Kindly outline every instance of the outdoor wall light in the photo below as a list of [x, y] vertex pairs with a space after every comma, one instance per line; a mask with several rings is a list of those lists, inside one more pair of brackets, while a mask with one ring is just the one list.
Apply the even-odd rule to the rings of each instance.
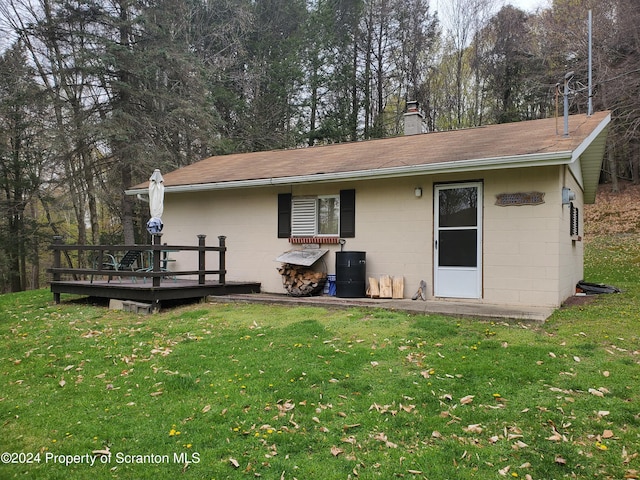
[[422, 195], [422, 189], [421, 187], [417, 187], [414, 189], [414, 193], [417, 198], [420, 198]]

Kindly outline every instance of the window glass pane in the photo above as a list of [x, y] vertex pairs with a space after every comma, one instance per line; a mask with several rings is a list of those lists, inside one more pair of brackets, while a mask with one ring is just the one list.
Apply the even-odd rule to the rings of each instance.
[[453, 188], [443, 189], [439, 191], [439, 227], [477, 226], [477, 201], [478, 191], [477, 187], [468, 187], [464, 188]]
[[466, 230], [442, 230], [439, 232], [438, 253], [438, 261], [439, 266], [464, 267], [477, 267], [477, 229], [468, 229]]
[[317, 230], [319, 235], [339, 235], [339, 197], [335, 197], [322, 197], [318, 198], [318, 213]]

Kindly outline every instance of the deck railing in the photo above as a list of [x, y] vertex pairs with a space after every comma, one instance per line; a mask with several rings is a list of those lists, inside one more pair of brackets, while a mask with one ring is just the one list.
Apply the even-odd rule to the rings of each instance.
[[[49, 269], [55, 283], [61, 281], [62, 275], [73, 275], [76, 279], [80, 277], [106, 276], [113, 277], [119, 276], [151, 278], [154, 286], [160, 286], [160, 282], [163, 277], [192, 276], [197, 276], [199, 284], [204, 285], [206, 275], [218, 275], [218, 282], [223, 286], [226, 282], [226, 236], [218, 236], [219, 246], [205, 246], [206, 235], [198, 235], [198, 244], [189, 246], [181, 245], [170, 245], [161, 243], [162, 234], [154, 234], [152, 245], [65, 245], [61, 236], [54, 236], [53, 242], [50, 248], [53, 252], [53, 267]], [[149, 264], [144, 269], [140, 264], [138, 270], [117, 270], [103, 267], [109, 254], [115, 257], [118, 252], [128, 251], [139, 251], [141, 258], [146, 252], [150, 259]], [[196, 268], [189, 270], [175, 270], [167, 271], [166, 266], [167, 260], [165, 254], [172, 252], [193, 251], [197, 252]], [[93, 264], [96, 268], [62, 267], [62, 252], [67, 252], [66, 257], [71, 258], [68, 252], [78, 251], [78, 258], [86, 257], [86, 252], [92, 252]], [[218, 270], [206, 270], [206, 252], [219, 252]]]

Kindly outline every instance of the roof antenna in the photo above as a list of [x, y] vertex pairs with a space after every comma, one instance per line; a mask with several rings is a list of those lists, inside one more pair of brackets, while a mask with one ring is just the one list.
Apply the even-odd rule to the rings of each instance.
[[592, 10], [589, 10], [588, 13], [588, 108], [587, 113], [590, 117], [593, 113], [592, 90]]
[[569, 81], [574, 77], [574, 72], [570, 71], [565, 75], [564, 80], [564, 137], [569, 137], [569, 126], [568, 122], [569, 110], [569, 104], [568, 100], [569, 92]]

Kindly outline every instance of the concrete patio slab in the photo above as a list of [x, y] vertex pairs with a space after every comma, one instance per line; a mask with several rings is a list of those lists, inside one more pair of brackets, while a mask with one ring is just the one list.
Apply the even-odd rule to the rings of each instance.
[[296, 297], [285, 295], [259, 293], [257, 294], [243, 294], [212, 296], [207, 298], [210, 302], [215, 303], [242, 302], [255, 303], [316, 306], [330, 308], [346, 308], [355, 307], [380, 308], [418, 314], [438, 314], [457, 317], [468, 317], [486, 320], [524, 320], [532, 322], [542, 323], [556, 310], [552, 307], [529, 306], [531, 307], [497, 305], [478, 302], [458, 301], [393, 299], [355, 298], [340, 298], [326, 295], [305, 297]]

